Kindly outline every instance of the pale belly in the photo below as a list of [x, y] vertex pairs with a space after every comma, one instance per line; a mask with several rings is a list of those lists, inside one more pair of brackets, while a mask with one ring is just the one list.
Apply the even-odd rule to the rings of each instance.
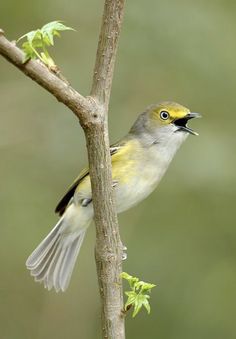
[[156, 185], [156, 184], [152, 186], [148, 184], [142, 180], [140, 180], [139, 184], [134, 186], [127, 186], [123, 188], [117, 190], [116, 195], [115, 193], [117, 212], [119, 213], [124, 211], [134, 206], [144, 199], [155, 189]]
[[141, 173], [139, 170], [138, 174], [129, 179], [128, 182], [123, 183], [118, 183], [118, 185], [114, 188], [115, 192], [115, 197], [116, 201], [117, 211], [119, 213], [124, 211], [139, 203], [139, 202], [143, 200], [155, 189], [164, 173], [164, 171], [158, 171], [157, 167], [153, 168], [147, 167]]

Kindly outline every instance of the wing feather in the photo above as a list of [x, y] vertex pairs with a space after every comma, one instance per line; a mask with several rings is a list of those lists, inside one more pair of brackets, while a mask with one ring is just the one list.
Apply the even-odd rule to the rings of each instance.
[[55, 213], [57, 213], [61, 216], [64, 212], [74, 194], [77, 187], [83, 179], [89, 175], [89, 171], [86, 167], [86, 169], [84, 169], [72, 184], [69, 188], [68, 190], [62, 198], [57, 205], [55, 209]]
[[[62, 198], [57, 205], [55, 209], [55, 213], [57, 213], [61, 216], [64, 212], [68, 205], [76, 190], [78, 186], [83, 180], [83, 179], [89, 175], [89, 171], [86, 167], [86, 169], [84, 169], [76, 179], [69, 188], [68, 190]], [[117, 144], [116, 144], [112, 146], [111, 145], [110, 150], [111, 156], [117, 153], [118, 151], [121, 147], [121, 145]]]

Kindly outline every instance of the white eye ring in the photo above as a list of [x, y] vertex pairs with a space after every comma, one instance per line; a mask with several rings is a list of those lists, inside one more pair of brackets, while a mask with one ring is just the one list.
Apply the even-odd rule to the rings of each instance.
[[163, 120], [167, 120], [169, 117], [169, 113], [166, 111], [161, 111], [160, 114], [161, 119]]

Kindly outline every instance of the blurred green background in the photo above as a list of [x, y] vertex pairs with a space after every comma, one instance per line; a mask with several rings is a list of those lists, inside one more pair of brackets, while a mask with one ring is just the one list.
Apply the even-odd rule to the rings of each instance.
[[[235, 314], [236, 310], [236, 241], [235, 218], [236, 186], [235, 156], [236, 56], [236, 2], [223, 0], [137, 1], [127, 1], [125, 18], [116, 66], [109, 116], [111, 142], [115, 141], [126, 133], [136, 117], [148, 104], [164, 100], [175, 100], [202, 114], [204, 118], [190, 124], [200, 133], [200, 137], [190, 137], [178, 153], [165, 177], [156, 191], [139, 206], [119, 216], [123, 241], [128, 248], [128, 259], [124, 264], [125, 271], [158, 285], [153, 291], [151, 301], [152, 312], [149, 317], [144, 311], [134, 320], [127, 316], [127, 338], [196, 339], [230, 339], [236, 336]], [[4, 339], [79, 339], [100, 339], [99, 301], [94, 256], [94, 227], [90, 227], [68, 290], [65, 294], [48, 293], [40, 284], [35, 284], [25, 268], [25, 259], [56, 222], [57, 218], [53, 212], [56, 203], [86, 162], [86, 151], [83, 133], [75, 117], [49, 94], [0, 57], [0, 150], [1, 154], [0, 179], [0, 337]], [[89, 93], [102, 11], [103, 1], [82, 0], [65, 2], [61, 0], [21, 1], [4, 1], [0, 5], [0, 25], [5, 31], [8, 38], [13, 40], [27, 32], [59, 18], [78, 32], [65, 32], [52, 52], [58, 64], [71, 83], [85, 95]]]

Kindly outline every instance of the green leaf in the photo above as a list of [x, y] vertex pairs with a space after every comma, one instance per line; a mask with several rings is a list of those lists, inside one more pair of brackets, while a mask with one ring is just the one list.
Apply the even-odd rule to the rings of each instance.
[[26, 42], [24, 42], [22, 46], [22, 50], [24, 51], [25, 55], [23, 62], [25, 62], [30, 59], [36, 59], [38, 57], [34, 50], [33, 51], [32, 47], [28, 41]]
[[41, 35], [40, 30], [33, 30], [35, 31], [31, 31], [27, 33], [20, 37], [17, 41], [18, 42], [23, 39], [26, 38], [29, 43], [33, 43], [31, 42], [35, 39], [40, 39], [41, 37]]
[[149, 306], [149, 303], [147, 297], [148, 297], [150, 296], [140, 294], [139, 293], [136, 297], [134, 304], [134, 310], [132, 316], [133, 317], [134, 317], [138, 314], [141, 309], [144, 304], [146, 309], [148, 303]]
[[134, 277], [125, 272], [122, 272], [121, 275], [122, 278], [127, 280], [131, 288], [131, 289], [135, 289], [135, 287], [136, 283], [140, 280], [136, 277]]
[[61, 21], [54, 21], [44, 25], [41, 29], [42, 35], [45, 42], [48, 46], [53, 45], [54, 45], [54, 36], [56, 36], [60, 37], [60, 33], [58, 31], [74, 30], [73, 28], [65, 26]]
[[125, 272], [122, 272], [120, 276], [121, 276], [121, 278], [128, 280], [134, 277], [132, 277], [132, 276]]
[[30, 59], [34, 59], [38, 58], [39, 59], [52, 70], [58, 69], [55, 63], [51, 57], [48, 52], [47, 47], [54, 45], [54, 36], [60, 36], [59, 31], [74, 30], [73, 28], [65, 26], [62, 22], [58, 21], [54, 21], [45, 25], [40, 29], [35, 30], [27, 33], [20, 37], [17, 41], [18, 42], [24, 39], [28, 40], [22, 44], [22, 50], [24, 51], [25, 55], [23, 62], [25, 62]]
[[126, 294], [128, 298], [125, 304], [125, 311], [127, 311], [132, 305], [134, 308], [132, 316], [133, 317], [134, 317], [138, 314], [142, 307], [145, 307], [149, 315], [150, 311], [150, 306], [149, 302], [150, 296], [151, 295], [145, 294], [146, 292], [150, 293], [152, 288], [156, 286], [156, 285], [142, 281], [141, 281], [136, 277], [134, 277], [125, 272], [122, 272], [121, 277], [126, 280], [127, 280], [130, 286], [131, 290], [132, 291], [126, 291], [125, 294]]
[[150, 292], [152, 288], [156, 286], [155, 284], [148, 283], [141, 281], [140, 280], [137, 284], [137, 288], [140, 288], [141, 290], [141, 292]]
[[134, 291], [129, 291], [124, 293], [128, 296], [128, 298], [125, 304], [125, 310], [127, 310], [128, 306], [133, 305], [135, 302], [137, 295]]
[[149, 315], [150, 313], [150, 309], [151, 311], [150, 306], [148, 299], [145, 299], [143, 303], [143, 305], [146, 309], [148, 313]]

